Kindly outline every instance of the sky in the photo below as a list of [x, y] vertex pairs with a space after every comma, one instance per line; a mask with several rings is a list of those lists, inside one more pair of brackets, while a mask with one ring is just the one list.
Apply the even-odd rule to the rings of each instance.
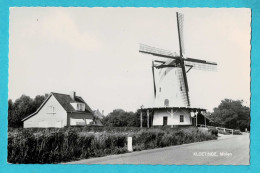
[[187, 73], [190, 92], [191, 107], [205, 108], [211, 111], [221, 103], [224, 98], [244, 100], [244, 104], [250, 106], [250, 66], [251, 12], [249, 8], [119, 8], [39, 7], [17, 7], [10, 8], [9, 45], [9, 98], [14, 100], [24, 94], [33, 98], [37, 95], [53, 92], [68, 94], [73, 91], [84, 99], [92, 109], [104, 110], [106, 115], [114, 109], [120, 108], [129, 111], [135, 111], [142, 105], [150, 108], [153, 104], [153, 83], [151, 66], [152, 60], [163, 60], [158, 57], [139, 53], [139, 43], [141, 43], [179, 53], [176, 17], [176, 11], [184, 13], [184, 37], [185, 57], [201, 59], [218, 63], [218, 72], [192, 70]]

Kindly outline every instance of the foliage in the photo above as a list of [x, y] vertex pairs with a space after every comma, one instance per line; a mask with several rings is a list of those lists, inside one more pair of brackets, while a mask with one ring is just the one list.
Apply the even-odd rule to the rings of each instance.
[[139, 127], [140, 125], [139, 115], [136, 113], [131, 112], [127, 112], [121, 109], [115, 109], [115, 110], [107, 115], [107, 116], [102, 119], [103, 125], [113, 127]]
[[213, 135], [218, 136], [218, 130], [216, 129], [209, 129], [209, 132]]
[[43, 102], [45, 100], [46, 96], [40, 95], [38, 95], [33, 99], [28, 96], [24, 95], [23, 94], [20, 98], [16, 99], [14, 103], [13, 102], [10, 98], [8, 101], [8, 126], [11, 127], [22, 127], [22, 125], [23, 125], [21, 120], [27, 116], [28, 116], [36, 111]]
[[56, 163], [65, 162], [73, 160], [84, 159], [92, 157], [97, 157], [114, 154], [118, 154], [127, 152], [126, 144], [128, 135], [133, 137], [133, 150], [141, 150], [168, 146], [201, 141], [216, 139], [216, 136], [206, 131], [201, 131], [195, 127], [172, 128], [144, 129], [129, 127], [94, 127], [74, 128], [70, 127], [59, 129], [52, 128], [46, 129], [18, 129], [10, 128], [8, 135], [8, 163]]
[[242, 131], [244, 131], [246, 127], [249, 131], [250, 129], [250, 108], [246, 106], [243, 105], [243, 101], [242, 100], [238, 100], [224, 99], [226, 100], [222, 100], [220, 104], [217, 108], [214, 108], [214, 112], [211, 114], [210, 118], [214, 120], [213, 121], [227, 128], [235, 129], [239, 129]]

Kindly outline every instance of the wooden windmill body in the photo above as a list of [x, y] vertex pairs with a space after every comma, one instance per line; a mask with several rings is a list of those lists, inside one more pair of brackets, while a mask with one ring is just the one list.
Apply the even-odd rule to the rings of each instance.
[[154, 105], [152, 108], [148, 108], [142, 109], [148, 112], [152, 113], [152, 126], [171, 125], [189, 125], [193, 124], [191, 116], [191, 112], [196, 112], [205, 111], [205, 109], [197, 108], [193, 108], [190, 106], [189, 89], [187, 77], [187, 73], [192, 69], [212, 71], [215, 71], [217, 64], [213, 62], [210, 62], [203, 60], [184, 57], [183, 30], [183, 15], [177, 12], [176, 14], [177, 18], [177, 26], [179, 42], [179, 54], [175, 53], [165, 50], [141, 44], [139, 52], [152, 55], [154, 56], [166, 58], [166, 61], [162, 61], [156, 60], [152, 61], [152, 68], [154, 88]]

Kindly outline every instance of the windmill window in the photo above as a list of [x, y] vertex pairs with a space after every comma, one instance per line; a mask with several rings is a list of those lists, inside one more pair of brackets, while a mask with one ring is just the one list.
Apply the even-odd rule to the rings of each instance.
[[180, 122], [184, 122], [184, 115], [180, 115]]
[[164, 106], [167, 107], [169, 106], [169, 101], [170, 100], [166, 99], [164, 101]]

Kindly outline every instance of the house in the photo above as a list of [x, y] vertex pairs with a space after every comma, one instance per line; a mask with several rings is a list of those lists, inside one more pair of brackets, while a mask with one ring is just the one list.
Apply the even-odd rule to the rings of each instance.
[[44, 128], [53, 127], [60, 128], [66, 126], [87, 125], [93, 122], [94, 114], [90, 107], [88, 105], [81, 97], [77, 96], [75, 92], [71, 92], [70, 95], [57, 93], [52, 92], [37, 110], [36, 112], [28, 116], [22, 120], [24, 128], [28, 128], [35, 127]]
[[212, 121], [209, 117], [209, 113], [205, 112], [198, 112], [198, 114], [196, 116], [192, 117], [192, 124], [195, 126], [210, 126], [215, 125], [213, 119]]
[[93, 124], [95, 126], [101, 126], [99, 127], [103, 126], [103, 124], [101, 120], [97, 118], [95, 118]]
[[[179, 107], [153, 107], [149, 108], [143, 108], [139, 109], [140, 113], [140, 124], [141, 126], [144, 118], [145, 117], [149, 120], [145, 122], [147, 122], [147, 127], [164, 126], [189, 126], [193, 125], [193, 120], [192, 116], [193, 114], [193, 117], [196, 112], [203, 112], [206, 110], [204, 109], [199, 108]], [[196, 120], [196, 115], [195, 118]]]
[[94, 115], [100, 119], [102, 119], [106, 116], [104, 116], [104, 111], [102, 111], [102, 113], [98, 110], [100, 109], [98, 109], [94, 111]]
[[213, 120], [212, 120], [209, 118], [207, 113], [203, 112], [199, 112], [196, 116], [192, 117], [192, 125], [197, 126], [210, 126], [214, 125], [214, 124]]
[[103, 126], [103, 124], [101, 120], [104, 118], [104, 112], [103, 110], [101, 114], [98, 108], [97, 110], [94, 111], [94, 118], [95, 116], [93, 125], [99, 126]]

